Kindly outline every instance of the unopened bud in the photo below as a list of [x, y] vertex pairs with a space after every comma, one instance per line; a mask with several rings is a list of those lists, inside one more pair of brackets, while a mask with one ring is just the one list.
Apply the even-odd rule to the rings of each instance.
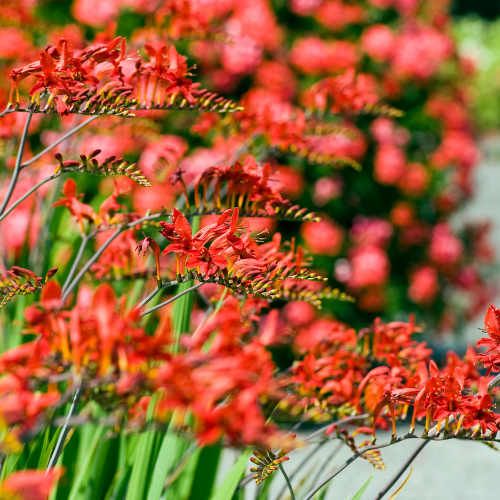
[[58, 269], [59, 268], [51, 268], [47, 273], [45, 279], [46, 283], [49, 280], [57, 273]]

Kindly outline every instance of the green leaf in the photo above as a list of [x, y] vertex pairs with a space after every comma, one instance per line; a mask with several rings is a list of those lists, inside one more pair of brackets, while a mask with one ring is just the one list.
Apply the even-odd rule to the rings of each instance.
[[178, 500], [192, 498], [197, 498], [190, 495], [192, 488], [198, 461], [201, 453], [201, 448], [194, 448], [189, 455], [182, 459], [182, 463], [178, 465], [181, 469], [180, 472], [176, 469], [172, 472], [173, 476], [169, 481], [174, 483], [167, 487], [167, 491], [165, 496], [165, 500]]
[[151, 484], [148, 491], [147, 500], [159, 500], [161, 496], [167, 475], [171, 467], [178, 443], [180, 439], [174, 431], [174, 422], [176, 418], [176, 414], [174, 412], [165, 436], [164, 437], [157, 457], [152, 476]]
[[[126, 500], [132, 500], [143, 499], [146, 495], [148, 479], [151, 473], [151, 465], [155, 459], [153, 451], [155, 446], [156, 434], [154, 431], [145, 431], [139, 436], [134, 455], [134, 459], [130, 481], [128, 486]], [[147, 422], [151, 421], [153, 416], [156, 399], [153, 395], [148, 408]]]
[[355, 495], [352, 499], [353, 500], [360, 500], [361, 498], [361, 497], [368, 486], [374, 475], [373, 473], [367, 480], [357, 493]]
[[85, 453], [82, 459], [80, 468], [74, 480], [68, 500], [79, 500], [86, 489], [85, 481], [87, 480], [91, 472], [94, 461], [94, 456], [96, 449], [104, 434], [106, 428], [99, 426], [95, 430], [91, 445], [84, 450], [85, 440], [82, 440], [79, 452], [79, 455]]
[[124, 469], [118, 469], [116, 473], [112, 483], [104, 499], [105, 500], [119, 500], [123, 499], [130, 476], [132, 468], [133, 467], [129, 466]]
[[62, 426], [59, 426], [56, 431], [50, 442], [48, 441], [49, 437], [49, 430], [48, 428], [45, 434], [43, 446], [38, 465], [38, 469], [43, 469], [47, 468], [53, 449], [56, 443], [62, 429]]
[[102, 499], [109, 489], [116, 471], [118, 451], [117, 447], [118, 441], [118, 437], [110, 439], [104, 439], [99, 442], [93, 461], [93, 465], [89, 477], [86, 493], [86, 500]]
[[198, 500], [209, 500], [212, 493], [221, 454], [221, 450], [220, 447], [210, 446], [206, 446], [201, 451], [196, 470], [191, 491], [191, 498]]
[[248, 448], [239, 458], [226, 477], [223, 484], [212, 498], [212, 500], [231, 500], [236, 490], [240, 480], [243, 474], [248, 461], [253, 452], [253, 448]]

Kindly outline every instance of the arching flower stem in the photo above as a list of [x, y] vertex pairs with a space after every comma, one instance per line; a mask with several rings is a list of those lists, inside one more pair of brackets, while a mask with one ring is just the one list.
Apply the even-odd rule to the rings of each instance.
[[280, 470], [284, 477], [288, 487], [291, 497], [292, 500], [295, 500], [295, 496], [294, 491], [289, 478], [284, 469], [281, 463], [279, 463], [278, 466]]
[[191, 292], [198, 288], [199, 288], [205, 284], [205, 282], [201, 282], [187, 289], [176, 295], [170, 299], [141, 313], [140, 316], [142, 317], [155, 311], [173, 302], [184, 295]]
[[27, 140], [28, 133], [30, 124], [33, 114], [30, 112], [26, 121], [25, 124], [20, 143], [16, 159], [15, 167], [11, 181], [4, 199], [0, 208], [0, 215], [3, 214], [9, 202], [13, 192], [18, 179], [21, 168], [22, 157]]
[[20, 169], [22, 169], [28, 166], [36, 161], [48, 152], [61, 143], [79, 131], [87, 125], [96, 120], [101, 115], [96, 115], [98, 116], [93, 116], [74, 128], [69, 131], [56, 141], [50, 145], [42, 151], [29, 160], [21, 164]]

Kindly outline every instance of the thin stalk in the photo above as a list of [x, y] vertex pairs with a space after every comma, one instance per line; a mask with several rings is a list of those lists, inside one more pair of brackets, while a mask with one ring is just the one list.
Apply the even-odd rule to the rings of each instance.
[[187, 450], [175, 468], [167, 477], [163, 486], [163, 490], [167, 489], [177, 478], [182, 471], [186, 464], [189, 459], [198, 447], [198, 443], [193, 443]]
[[320, 465], [313, 479], [312, 484], [314, 484], [319, 480], [328, 464], [333, 460], [334, 460], [344, 445], [345, 443], [341, 441], [337, 445], [322, 466]]
[[[338, 421], [329, 423], [330, 424], [326, 425], [315, 431], [304, 439], [303, 441], [309, 441], [313, 438], [319, 435], [324, 433], [328, 428], [335, 424], [339, 425], [360, 419], [367, 418], [371, 416], [370, 414], [362, 414], [362, 415], [347, 417]], [[237, 491], [245, 487], [249, 483], [250, 483], [253, 477], [253, 473], [249, 473], [245, 478], [241, 480], [237, 488]]]
[[17, 111], [19, 110], [13, 109], [5, 109], [4, 111], [0, 113], [0, 118], [2, 118], [4, 116], [12, 113]]
[[155, 288], [153, 292], [149, 295], [134, 308], [134, 310], [140, 309], [146, 304], [152, 300], [159, 292], [165, 288], [179, 284], [178, 280], [174, 280], [163, 284], [159, 287]]
[[39, 188], [43, 185], [52, 180], [59, 177], [60, 173], [56, 173], [44, 179], [38, 183], [33, 187], [13, 204], [9, 208], [8, 210], [3, 213], [0, 217], [0, 221], [2, 220], [20, 204]]
[[218, 313], [223, 304], [225, 298], [229, 289], [225, 288], [218, 302], [217, 303], [214, 311], [214, 315]]
[[90, 118], [76, 127], [72, 129], [56, 141], [46, 148], [41, 152], [29, 160], [23, 163], [19, 168], [22, 169], [28, 166], [36, 161], [49, 151], [80, 130], [93, 121], [97, 119], [101, 115], [97, 115]]
[[351, 457], [341, 466], [334, 471], [328, 476], [316, 487], [307, 494], [304, 500], [311, 500], [322, 487], [324, 486], [337, 475], [341, 472], [349, 465], [358, 458], [359, 454], [357, 453]]
[[[311, 461], [328, 441], [328, 439], [325, 439], [317, 445], [302, 461], [299, 467], [295, 471], [291, 473], [289, 477], [290, 481], [300, 474], [300, 472], [304, 470], [306, 464]], [[276, 498], [280, 499], [284, 496], [287, 485], [283, 485], [283, 486]], [[331, 456], [326, 459], [330, 460]], [[344, 443], [340, 443], [341, 446]]]
[[46, 470], [46, 474], [55, 466], [63, 450], [65, 441], [67, 436], [69, 432], [69, 423], [72, 416], [76, 413], [78, 405], [82, 392], [82, 388], [80, 383], [74, 395], [72, 403], [65, 422], [56, 444], [53, 451]]
[[296, 500], [295, 499], [294, 491], [287, 474], [286, 473], [281, 463], [279, 463], [278, 466], [280, 470], [284, 477], [287, 484], [288, 488], [290, 492], [291, 498], [292, 500]]
[[[86, 264], [67, 288], [61, 299], [64, 302], [95, 261], [101, 256], [104, 251], [122, 231], [132, 228], [138, 224], [150, 220], [166, 215], [167, 214], [161, 213], [145, 216], [141, 218], [122, 226], [118, 227], [113, 235], [102, 245]], [[100, 231], [97, 230], [93, 232], [96, 234]], [[108, 231], [110, 228], [106, 228]]]
[[155, 311], [173, 302], [184, 295], [206, 284], [205, 282], [201, 282], [187, 289], [176, 295], [170, 299], [141, 313], [140, 316], [142, 317]]
[[96, 252], [80, 271], [71, 283], [68, 285], [66, 290], [62, 296], [62, 302], [64, 302], [86, 273], [90, 268], [93, 263], [99, 258], [106, 249], [113, 241], [127, 226], [118, 228], [115, 232]]
[[222, 295], [221, 296], [215, 307], [215, 309], [213, 306], [209, 306], [202, 320], [199, 324], [194, 333], [193, 332], [193, 337], [196, 337], [197, 334], [201, 329], [207, 320], [212, 314], [212, 312], [214, 316], [218, 313], [224, 301], [224, 299], [227, 294], [228, 289], [226, 288], [225, 288]]
[[402, 465], [390, 480], [378, 494], [373, 498], [378, 500], [384, 497], [385, 495], [392, 487], [404, 473], [409, 466], [423, 449], [431, 440], [425, 440], [417, 446], [404, 462]]
[[3, 214], [9, 202], [13, 192], [18, 179], [21, 168], [21, 164], [22, 158], [23, 153], [27, 139], [29, 127], [33, 114], [30, 112], [26, 121], [22, 135], [16, 159], [15, 167], [11, 181], [5, 197], [0, 208], [0, 215]]
[[72, 279], [76, 271], [76, 269], [83, 255], [83, 253], [87, 243], [92, 236], [83, 235], [81, 244], [77, 254], [71, 268], [69, 273], [62, 288], [62, 294], [64, 294]]
[[371, 417], [371, 414], [362, 414], [360, 415], [347, 417], [336, 422], [333, 422], [322, 427], [304, 438], [304, 441], [309, 441], [315, 437], [324, 433], [327, 429], [333, 425], [339, 425], [347, 423], [353, 421], [365, 419]]
[[[385, 495], [394, 485], [404, 473], [411, 464], [423, 449], [427, 445], [429, 441], [425, 441], [418, 445], [407, 459], [390, 480], [384, 487], [377, 495], [373, 500], [381, 500]], [[488, 383], [488, 388], [493, 388], [497, 386], [500, 382], [500, 374], [493, 379]], [[429, 434], [430, 435], [436, 432], [438, 428], [434, 427]], [[449, 420], [449, 424], [453, 422], [454, 418], [452, 415]]]

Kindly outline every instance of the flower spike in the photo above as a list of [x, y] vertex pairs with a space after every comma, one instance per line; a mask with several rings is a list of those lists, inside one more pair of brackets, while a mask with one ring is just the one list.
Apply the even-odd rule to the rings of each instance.
[[[171, 177], [172, 183], [181, 183], [189, 215], [212, 214], [222, 214], [226, 210], [234, 207], [238, 208], [240, 217], [268, 217], [280, 220], [309, 221], [320, 221], [313, 213], [309, 213], [307, 209], [294, 205], [288, 200], [283, 199], [280, 192], [282, 188], [282, 184], [270, 178], [271, 166], [267, 163], [263, 165], [258, 164], [253, 156], [247, 156], [243, 164], [237, 162], [233, 165], [210, 167], [206, 169], [200, 174], [195, 182], [194, 191], [194, 207], [191, 206], [188, 194], [182, 176], [183, 172], [178, 168]], [[209, 185], [213, 186], [212, 200], [208, 200]], [[227, 195], [224, 201], [221, 197], [221, 192], [227, 187]], [[200, 191], [202, 196], [200, 201]]]
[[[173, 45], [168, 50], [163, 46], [156, 52], [151, 45], [146, 43], [146, 49], [151, 62], [146, 62], [136, 55], [125, 56], [126, 45], [125, 38], [118, 37], [109, 44], [96, 44], [86, 48], [79, 55], [75, 55], [70, 43], [61, 38], [57, 46], [48, 46], [39, 56], [39, 60], [20, 68], [13, 69], [10, 76], [12, 84], [7, 112], [23, 111], [33, 113], [57, 113], [63, 116], [71, 114], [96, 115], [112, 115], [128, 117], [136, 116], [130, 111], [135, 109], [190, 110], [225, 113], [243, 110], [231, 101], [203, 89], [199, 89], [199, 83], [194, 83], [187, 77], [192, 75], [186, 63], [186, 57], [179, 55]], [[19, 93], [19, 84], [28, 77], [34, 77], [37, 82], [29, 90], [30, 102], [25, 108], [21, 108]], [[136, 71], [131, 75], [129, 83], [125, 82], [121, 63], [126, 60], [136, 61]], [[102, 84], [104, 76], [113, 80]], [[138, 97], [131, 97], [134, 91]], [[131, 83], [135, 80], [136, 89]], [[148, 97], [152, 86], [151, 98]]]
[[11, 270], [7, 272], [7, 277], [5, 277], [0, 274], [0, 309], [4, 307], [14, 296], [25, 295], [31, 295], [43, 290], [48, 281], [55, 275], [58, 269], [54, 268], [48, 271], [45, 277], [46, 278], [38, 277], [32, 271], [15, 266], [13, 266]]
[[136, 165], [115, 156], [108, 157], [100, 164], [95, 158], [101, 151], [96, 149], [88, 156], [81, 154], [80, 161], [65, 161], [59, 152], [54, 156], [59, 163], [55, 173], [83, 172], [100, 176], [106, 176], [123, 175], [131, 179], [142, 187], [151, 187], [150, 183], [142, 174], [142, 170], [135, 170]]

